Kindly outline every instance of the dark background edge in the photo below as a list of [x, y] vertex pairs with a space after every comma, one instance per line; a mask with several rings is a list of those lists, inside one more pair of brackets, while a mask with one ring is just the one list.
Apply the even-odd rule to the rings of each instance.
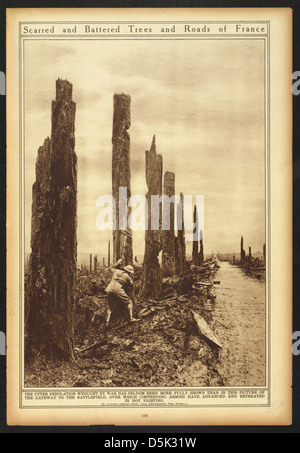
[[[293, 361], [293, 424], [287, 427], [271, 426], [229, 427], [225, 426], [213, 427], [200, 426], [196, 427], [169, 427], [165, 426], [157, 427], [125, 427], [103, 426], [77, 427], [11, 427], [6, 425], [6, 356], [0, 356], [0, 433], [100, 433], [108, 439], [112, 435], [116, 438], [137, 438], [141, 436], [167, 437], [188, 434], [192, 437], [204, 433], [300, 433], [300, 402], [299, 393], [300, 371], [300, 356], [294, 356]], [[1, 45], [0, 60], [0, 71], [6, 72], [6, 27], [5, 12], [6, 8], [71, 7], [137, 7], [141, 8], [150, 7], [156, 8], [171, 7], [212, 7], [216, 8], [225, 7], [291, 7], [293, 11], [294, 36], [293, 45], [293, 71], [300, 71], [300, 41], [299, 37], [300, 21], [300, 1], [226, 1], [222, 0], [200, 1], [120, 1], [114, 0], [98, 1], [92, 0], [84, 1], [42, 1], [31, 1], [1, 0], [0, 7], [0, 41]], [[294, 183], [293, 194], [293, 227], [294, 237], [293, 248], [294, 252], [293, 263], [294, 277], [293, 282], [294, 300], [293, 317], [293, 331], [300, 331], [299, 309], [298, 305], [300, 285], [300, 281], [297, 277], [297, 271], [300, 265], [300, 241], [299, 228], [300, 194], [300, 140], [298, 127], [299, 122], [300, 96], [293, 96], [293, 123], [294, 127], [293, 138]], [[0, 96], [0, 235], [0, 255], [1, 259], [0, 272], [0, 331], [6, 332], [6, 191], [6, 96]]]

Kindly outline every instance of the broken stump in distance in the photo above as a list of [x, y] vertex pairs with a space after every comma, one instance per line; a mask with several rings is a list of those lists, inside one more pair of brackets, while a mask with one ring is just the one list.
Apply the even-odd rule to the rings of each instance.
[[203, 236], [203, 232], [201, 229], [200, 234], [200, 243], [199, 260], [199, 265], [201, 266], [204, 262], [204, 253]]
[[177, 235], [175, 238], [175, 273], [178, 275], [184, 275], [186, 271], [186, 248], [185, 237], [184, 214], [184, 198], [182, 192], [180, 195], [180, 202], [177, 206]]
[[193, 237], [193, 241], [192, 256], [192, 261], [195, 266], [199, 266], [199, 261], [198, 242], [198, 220], [197, 205], [194, 206], [193, 219], [194, 223], [195, 227], [194, 226], [193, 236], [196, 234], [197, 234], [197, 238], [196, 239]]

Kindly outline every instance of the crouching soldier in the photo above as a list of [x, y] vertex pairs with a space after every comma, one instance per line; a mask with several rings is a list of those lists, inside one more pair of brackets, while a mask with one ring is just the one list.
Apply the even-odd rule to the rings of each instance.
[[112, 266], [113, 274], [111, 281], [106, 289], [108, 300], [108, 307], [106, 319], [106, 325], [108, 328], [112, 313], [117, 310], [118, 305], [122, 304], [126, 304], [129, 316], [130, 322], [136, 322], [140, 320], [133, 318], [133, 282], [132, 278], [134, 273], [134, 268], [130, 265], [123, 267], [122, 268], [123, 262], [121, 258], [116, 264]]

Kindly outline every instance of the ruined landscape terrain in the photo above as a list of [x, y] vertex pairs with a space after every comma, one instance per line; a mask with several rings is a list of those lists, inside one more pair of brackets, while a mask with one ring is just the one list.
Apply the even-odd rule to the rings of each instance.
[[[158, 228], [145, 230], [145, 252], [142, 266], [134, 260], [132, 232], [129, 228], [117, 228], [113, 231], [112, 258], [109, 244], [107, 264], [98, 262], [97, 256], [90, 256], [89, 266], [79, 266], [77, 259], [77, 157], [75, 153], [75, 104], [72, 99], [72, 84], [59, 79], [56, 85], [56, 98], [52, 105], [52, 132], [38, 151], [36, 166], [36, 180], [33, 187], [31, 253], [26, 270], [25, 293], [25, 387], [192, 387], [249, 386], [266, 385], [266, 351], [265, 246], [261, 258], [245, 253], [243, 236], [239, 256], [224, 260], [218, 255], [206, 259], [204, 254], [205, 240], [200, 230], [193, 242], [191, 259], [187, 259], [184, 220], [184, 196], [181, 192], [177, 203], [181, 208], [180, 229], [176, 232], [174, 202], [170, 208], [170, 229], [162, 230], [164, 211], [159, 213]], [[116, 225], [128, 218], [121, 219], [118, 202], [120, 188], [126, 187], [127, 202], [131, 195], [130, 182], [130, 95], [114, 94], [114, 108], [112, 146], [112, 193], [116, 201]], [[112, 277], [111, 265], [121, 258], [134, 267], [134, 315], [139, 321], [131, 324], [121, 302], [108, 329], [105, 324], [107, 297], [105, 290]], [[163, 156], [157, 153], [155, 135], [149, 150], [145, 151], [146, 199], [150, 202], [152, 195], [166, 195], [170, 198], [175, 195], [175, 174], [171, 171], [163, 171]], [[194, 223], [198, 232], [198, 213], [196, 204], [194, 210]], [[149, 225], [154, 216], [149, 207], [148, 216]]]
[[[141, 301], [138, 296], [141, 281], [140, 276], [141, 271], [136, 270], [135, 283], [136, 297], [134, 307], [135, 316], [141, 320], [137, 323], [130, 324], [124, 311], [120, 310], [120, 316], [113, 319], [112, 325], [109, 329], [105, 329], [105, 318], [107, 307], [105, 288], [113, 273], [107, 268], [101, 268], [99, 272], [86, 275], [78, 275], [76, 321], [75, 331], [76, 336], [73, 360], [53, 359], [49, 361], [42, 356], [27, 370], [25, 384], [29, 387], [153, 387], [167, 387], [180, 386], [197, 387], [242, 386], [265, 385], [265, 315], [264, 280], [245, 276], [240, 268], [227, 263], [218, 263], [214, 260], [209, 260], [201, 266], [193, 266], [183, 279], [176, 276], [164, 279], [162, 299]], [[212, 329], [220, 343], [221, 348], [200, 333], [193, 313], [199, 314]], [[224, 273], [224, 265], [232, 286], [228, 288], [228, 282], [218, 280]], [[234, 278], [238, 288], [234, 288], [231, 278]], [[249, 294], [249, 286], [253, 290]]]

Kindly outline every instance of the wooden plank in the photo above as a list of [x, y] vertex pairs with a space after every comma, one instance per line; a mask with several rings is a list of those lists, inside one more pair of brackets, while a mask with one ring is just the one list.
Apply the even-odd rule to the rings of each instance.
[[212, 283], [208, 282], [200, 282], [198, 281], [194, 283], [197, 285], [199, 285], [208, 287], [212, 286]]
[[218, 347], [218, 348], [222, 349], [222, 346], [220, 342], [216, 337], [206, 322], [200, 315], [193, 311], [192, 312], [193, 316], [195, 320], [200, 334], [203, 338], [208, 340]]

